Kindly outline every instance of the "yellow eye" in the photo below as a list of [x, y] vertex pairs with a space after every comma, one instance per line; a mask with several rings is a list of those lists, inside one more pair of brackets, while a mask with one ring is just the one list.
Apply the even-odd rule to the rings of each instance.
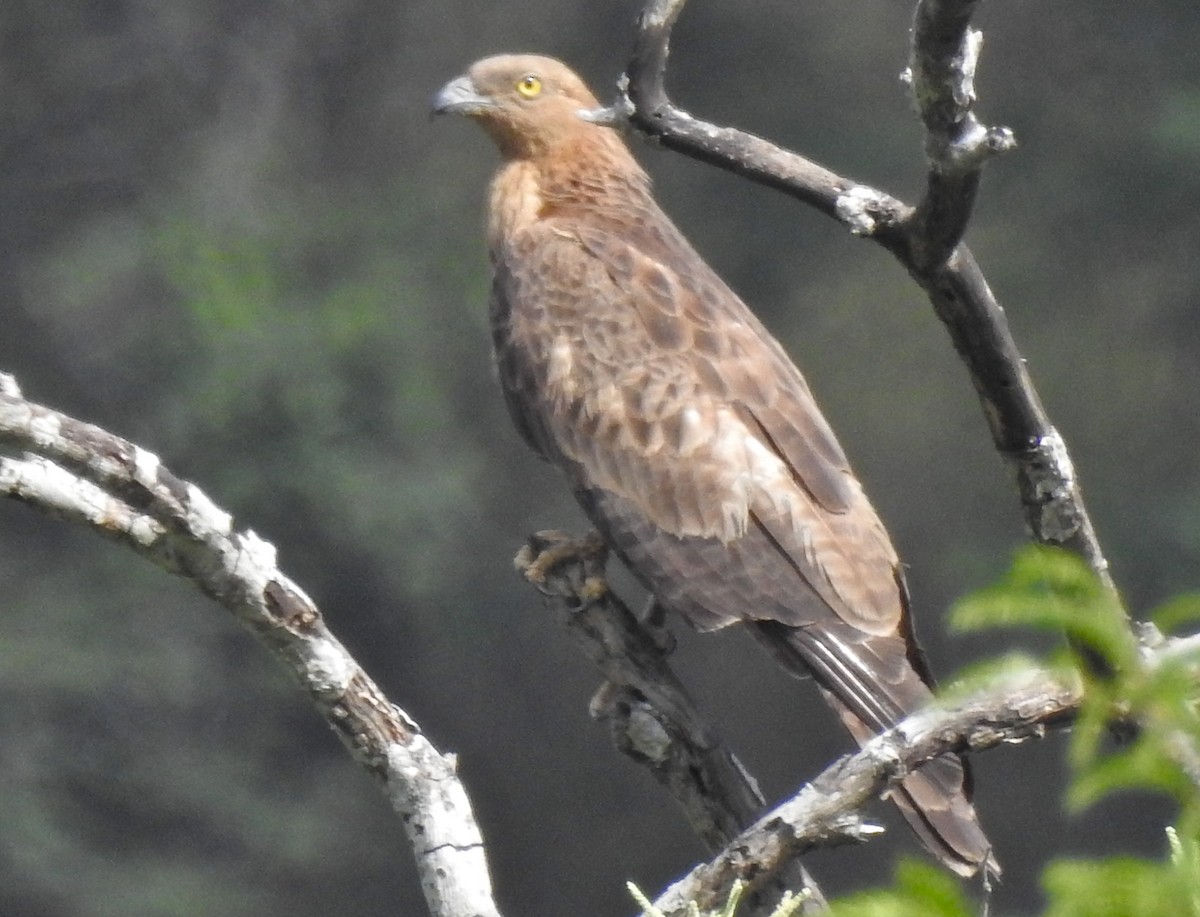
[[522, 96], [526, 98], [533, 98], [539, 95], [542, 89], [542, 81], [535, 75], [531, 74], [527, 74], [518, 81], [516, 85], [516, 91]]

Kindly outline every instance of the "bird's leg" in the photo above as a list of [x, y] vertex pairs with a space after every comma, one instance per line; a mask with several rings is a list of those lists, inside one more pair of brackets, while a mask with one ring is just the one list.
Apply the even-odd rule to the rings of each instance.
[[[514, 567], [544, 595], [574, 598], [577, 613], [591, 607], [610, 596], [605, 570], [609, 549], [600, 534], [594, 530], [580, 539], [558, 530], [544, 530], [531, 535], [514, 560]], [[651, 594], [636, 619], [651, 646], [663, 657], [671, 655], [676, 647], [677, 640], [665, 624], [667, 611]]]
[[648, 598], [638, 618], [639, 623], [653, 643], [665, 657], [673, 653], [677, 645], [677, 640], [666, 624], [667, 610], [652, 593]]
[[560, 595], [574, 598], [578, 604], [575, 610], [581, 611], [606, 598], [609, 592], [605, 571], [608, 549], [600, 535], [594, 530], [582, 539], [576, 539], [563, 531], [547, 530], [531, 535], [514, 560], [515, 567], [545, 595]]

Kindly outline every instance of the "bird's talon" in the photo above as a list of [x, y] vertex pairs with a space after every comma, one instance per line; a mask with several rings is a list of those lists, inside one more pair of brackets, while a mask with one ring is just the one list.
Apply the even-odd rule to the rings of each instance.
[[575, 539], [561, 531], [544, 531], [532, 534], [513, 560], [516, 569], [545, 596], [563, 595], [574, 596], [577, 600], [576, 610], [581, 611], [604, 599], [609, 594], [604, 570], [607, 554], [607, 547], [595, 531], [582, 539]]

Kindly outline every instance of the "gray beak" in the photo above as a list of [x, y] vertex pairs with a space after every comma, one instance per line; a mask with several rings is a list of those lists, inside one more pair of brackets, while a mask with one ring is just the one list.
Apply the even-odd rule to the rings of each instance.
[[463, 75], [449, 82], [438, 91], [432, 100], [431, 109], [433, 114], [456, 113], [470, 114], [494, 106], [494, 101], [480, 95], [469, 76]]

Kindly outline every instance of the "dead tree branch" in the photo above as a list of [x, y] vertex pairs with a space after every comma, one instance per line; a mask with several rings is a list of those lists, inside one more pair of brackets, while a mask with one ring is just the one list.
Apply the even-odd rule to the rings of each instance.
[[816, 846], [828, 845], [830, 838], [845, 837], [840, 827], [866, 804], [887, 791], [915, 767], [947, 751], [979, 751], [1043, 736], [1047, 728], [1071, 721], [1080, 701], [1079, 687], [1064, 683], [1049, 672], [1031, 671], [1003, 680], [949, 707], [935, 706], [914, 714], [855, 753], [834, 763], [793, 797], [766, 814], [709, 863], [702, 864], [665, 891], [655, 903], [666, 914], [683, 914], [688, 901], [697, 901], [702, 908], [716, 906], [725, 897], [732, 882], [741, 878], [751, 890], [786, 863]]
[[[561, 532], [542, 532], [532, 536], [515, 560], [518, 571], [541, 592], [545, 603], [606, 680], [590, 705], [593, 717], [607, 724], [616, 749], [650, 771], [680, 806], [693, 829], [713, 854], [723, 849], [758, 818], [766, 802], [754, 780], [702, 716], [668, 664], [664, 648], [608, 587], [604, 570], [608, 552], [598, 534], [578, 541]], [[770, 912], [784, 891], [807, 889], [810, 897], [802, 913], [818, 913], [828, 907], [818, 886], [802, 865], [795, 861], [771, 886], [755, 888], [742, 913]], [[870, 829], [850, 814], [829, 832], [857, 838]]]
[[320, 713], [360, 765], [382, 783], [392, 805], [403, 821], [416, 859], [425, 896], [434, 917], [500, 917], [492, 893], [483, 842], [453, 756], [440, 753], [405, 712], [391, 703], [330, 631], [312, 600], [276, 567], [275, 548], [250, 531], [237, 531], [230, 515], [217, 507], [199, 488], [174, 476], [153, 454], [102, 429], [24, 399], [13, 377], [0, 373], [0, 494], [86, 527], [128, 547], [165, 570], [184, 577], [235, 615], [298, 680]]
[[[518, 566], [607, 680], [593, 703], [593, 714], [609, 724], [617, 748], [647, 769], [672, 792], [695, 829], [718, 855], [698, 866], [660, 895], [654, 905], [665, 915], [683, 915], [692, 901], [711, 911], [726, 900], [735, 879], [768, 904], [777, 900], [783, 889], [804, 887], [788, 872], [809, 849], [866, 841], [880, 832], [858, 813], [924, 762], [946, 752], [976, 752], [1043, 737], [1049, 729], [1068, 727], [1077, 716], [1083, 695], [1079, 678], [1031, 667], [1000, 676], [966, 696], [937, 703], [910, 716], [854, 754], [837, 761], [794, 796], [765, 815], [755, 783], [701, 717], [667, 663], [659, 643], [609, 589], [604, 575], [605, 550], [597, 535], [577, 541], [558, 531], [534, 535], [516, 558]], [[1140, 637], [1141, 664], [1149, 668], [1188, 660], [1192, 677], [1200, 680], [1200, 637], [1168, 639], [1148, 628]], [[1190, 773], [1197, 759], [1190, 743], [1177, 750], [1180, 766]], [[731, 834], [733, 824], [746, 829]]]

